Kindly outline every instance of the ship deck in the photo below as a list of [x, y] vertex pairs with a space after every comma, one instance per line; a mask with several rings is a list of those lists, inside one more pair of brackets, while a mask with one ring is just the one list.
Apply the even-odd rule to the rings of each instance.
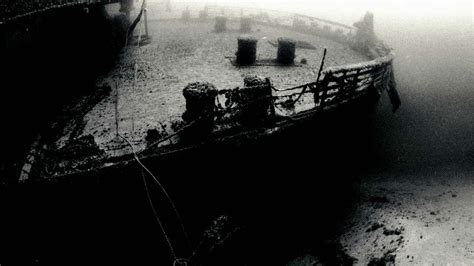
[[[237, 38], [240, 34], [238, 21], [228, 21], [228, 31], [224, 33], [213, 33], [213, 22], [185, 22], [178, 20], [152, 20], [148, 23], [149, 35], [152, 41], [144, 45], [130, 44], [123, 53], [116, 66], [112, 71], [98, 81], [98, 86], [107, 85], [111, 87], [111, 93], [96, 104], [82, 117], [70, 120], [63, 133], [54, 143], [58, 149], [64, 148], [71, 139], [87, 136], [92, 136], [100, 149], [106, 150], [107, 156], [113, 157], [130, 153], [130, 149], [125, 145], [117, 147], [116, 142], [123, 144], [123, 140], [117, 140], [117, 123], [119, 134], [127, 138], [135, 147], [138, 152], [146, 147], [145, 137], [149, 128], [168, 132], [173, 131], [173, 123], [180, 120], [185, 108], [185, 101], [181, 91], [188, 83], [200, 81], [210, 82], [220, 89], [228, 89], [243, 86], [243, 76], [248, 75], [258, 75], [270, 78], [274, 87], [279, 88], [291, 87], [315, 81], [317, 76], [324, 48], [329, 48], [324, 65], [327, 67], [367, 61], [367, 57], [340, 43], [320, 37], [293, 31], [285, 28], [262, 25], [254, 25], [252, 35], [258, 38], [257, 60], [275, 59], [277, 50], [270, 42], [282, 36], [288, 37], [311, 44], [316, 49], [303, 49], [297, 48], [295, 61], [298, 65], [286, 67], [275, 65], [240, 67], [234, 66], [229, 60], [237, 49]], [[137, 35], [143, 33], [144, 25], [139, 25], [135, 31]], [[307, 60], [307, 64], [299, 64], [303, 58]]]

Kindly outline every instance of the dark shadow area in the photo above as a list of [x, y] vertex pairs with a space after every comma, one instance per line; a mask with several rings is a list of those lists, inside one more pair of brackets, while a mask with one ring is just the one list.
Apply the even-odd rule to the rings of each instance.
[[[234, 234], [211, 252], [201, 251], [199, 263], [207, 265], [266, 265], [283, 264], [304, 252], [312, 253], [328, 264], [343, 264], [352, 261], [333, 240], [340, 230], [340, 222], [351, 213], [352, 202], [357, 193], [355, 189], [359, 173], [366, 165], [370, 118], [370, 111], [351, 108], [322, 116], [270, 138], [225, 146], [211, 146], [166, 158], [145, 160], [144, 164], [158, 177], [173, 199], [181, 214], [193, 246], [197, 246], [213, 220], [223, 214], [227, 215]], [[4, 217], [1, 224], [6, 233], [2, 238], [1, 259], [7, 264], [30, 264], [37, 260], [43, 264], [97, 263], [170, 264], [173, 259], [150, 207], [138, 163], [124, 167], [55, 180], [48, 184], [31, 184], [11, 187], [1, 193]], [[149, 176], [145, 174], [152, 199], [174, 247], [178, 257], [189, 257], [190, 250], [166, 199]]]
[[75, 97], [85, 93], [89, 93], [95, 89], [94, 82], [97, 77], [111, 66], [125, 41], [124, 34], [128, 25], [128, 19], [122, 15], [112, 17], [107, 14], [103, 6], [93, 6], [87, 10], [81, 7], [68, 7], [60, 9], [53, 9], [44, 13], [3, 24], [0, 28], [0, 42], [1, 52], [0, 73], [2, 73], [2, 95], [0, 105], [1, 120], [3, 125], [1, 130], [2, 148], [0, 155], [2, 178], [2, 182], [8, 182], [8, 178], [18, 178], [20, 171], [19, 164], [25, 157], [25, 153], [38, 133], [50, 127], [50, 123], [63, 107]]

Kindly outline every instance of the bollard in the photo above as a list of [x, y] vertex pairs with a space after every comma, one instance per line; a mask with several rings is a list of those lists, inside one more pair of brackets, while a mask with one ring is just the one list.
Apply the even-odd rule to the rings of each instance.
[[195, 82], [187, 85], [183, 90], [183, 95], [186, 100], [186, 110], [182, 116], [183, 120], [188, 123], [192, 123], [194, 124], [187, 129], [189, 129], [185, 135], [185, 138], [196, 139], [200, 139], [209, 135], [213, 131], [215, 112], [215, 100], [218, 93], [217, 90], [213, 84], [205, 82]]
[[256, 126], [269, 121], [273, 117], [274, 113], [271, 84], [270, 79], [258, 76], [246, 76], [244, 79], [244, 87], [239, 90], [241, 96], [240, 103], [242, 110], [240, 119], [242, 124], [248, 126]]
[[298, 18], [294, 18], [292, 25], [296, 30], [305, 30], [306, 28], [306, 22], [303, 20]]
[[226, 27], [227, 19], [227, 18], [223, 16], [217, 16], [215, 19], [215, 24], [214, 31], [217, 32], [224, 32], [228, 29]]
[[241, 17], [240, 22], [240, 30], [241, 32], [246, 33], [251, 32], [252, 21], [250, 17]]
[[201, 10], [199, 13], [199, 19], [200, 21], [204, 21], [208, 18], [208, 14], [207, 9], [203, 9], [205, 10]]
[[296, 46], [296, 42], [293, 40], [289, 38], [278, 38], [278, 44], [277, 61], [278, 63], [283, 64], [289, 65], [294, 63]]
[[236, 53], [237, 59], [237, 63], [241, 65], [249, 65], [254, 64], [256, 60], [257, 44], [258, 40], [254, 37], [250, 36], [240, 36], [238, 39], [238, 50]]
[[214, 116], [215, 106], [215, 98], [217, 95], [217, 90], [213, 84], [205, 82], [195, 82], [187, 85], [183, 90], [183, 95], [186, 100], [186, 110], [183, 116], [183, 121], [190, 122], [204, 116]]
[[187, 10], [182, 11], [182, 15], [181, 17], [182, 21], [187, 22], [191, 19], [191, 15], [190, 10], [186, 9]]

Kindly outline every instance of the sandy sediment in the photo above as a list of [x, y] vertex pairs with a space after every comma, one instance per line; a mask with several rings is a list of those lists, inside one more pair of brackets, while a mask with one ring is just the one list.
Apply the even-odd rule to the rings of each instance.
[[402, 173], [382, 176], [376, 175], [365, 178], [364, 182], [360, 184], [361, 195], [360, 200], [355, 202], [355, 214], [347, 221], [348, 227], [342, 234], [340, 241], [349, 255], [357, 259], [357, 265], [420, 265], [473, 265], [474, 258], [474, 227], [465, 225], [472, 225], [474, 217], [473, 199], [472, 192], [474, 185], [471, 172], [459, 171], [453, 168], [420, 175], [419, 173]]

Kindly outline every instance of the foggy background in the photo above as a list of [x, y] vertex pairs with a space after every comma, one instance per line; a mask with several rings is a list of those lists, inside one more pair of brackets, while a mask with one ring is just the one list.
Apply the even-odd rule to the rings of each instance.
[[[194, 0], [189, 2], [261, 8], [294, 12], [331, 20], [351, 25], [362, 17], [367, 10], [374, 13], [376, 35], [394, 49], [397, 81], [403, 104], [396, 114], [391, 113], [388, 97], [384, 96], [375, 118], [373, 133], [374, 171], [435, 171], [444, 167], [461, 169], [474, 163], [474, 94], [473, 84], [474, 61], [473, 6], [471, 1], [389, 0], [385, 1], [371, 0], [357, 0], [353, 1], [337, 0], [294, 0], [290, 1], [258, 0], [245, 0], [241, 1], [225, 0], [216, 1]], [[330, 47], [327, 56], [331, 56]], [[171, 1], [177, 4], [181, 1]]]

